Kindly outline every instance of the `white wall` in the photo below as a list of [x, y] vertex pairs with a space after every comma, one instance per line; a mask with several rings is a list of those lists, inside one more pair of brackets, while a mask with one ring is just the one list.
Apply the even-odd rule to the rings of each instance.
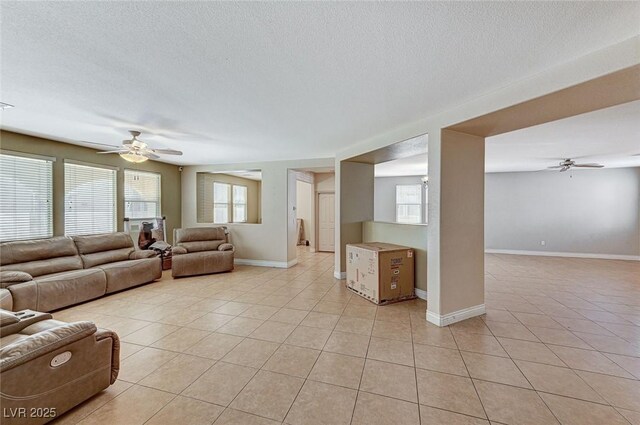
[[[290, 261], [289, 253], [293, 251], [295, 259], [295, 237], [289, 238], [290, 230], [288, 224], [292, 215], [290, 209], [290, 205], [295, 205], [295, 184], [291, 187], [289, 177], [289, 169], [333, 166], [334, 159], [314, 159], [310, 160], [286, 161], [198, 166], [185, 166], [182, 173], [182, 227], [201, 227], [212, 226], [212, 223], [197, 223], [196, 187], [196, 172], [221, 172], [242, 169], [262, 169], [262, 224], [229, 224], [231, 240], [236, 246], [236, 259], [249, 260], [255, 264], [283, 267]], [[293, 247], [289, 246], [293, 239]]]
[[335, 173], [315, 173], [315, 192], [335, 192]]
[[486, 175], [485, 222], [485, 242], [487, 249], [537, 251], [640, 256], [640, 167], [597, 170], [577, 170], [563, 173], [555, 172], [491, 173]]
[[296, 190], [296, 210], [297, 218], [303, 220], [304, 238], [309, 241], [312, 248], [315, 248], [315, 195], [314, 184], [303, 182], [298, 180]]
[[[623, 256], [640, 256], [640, 167], [597, 170], [578, 170], [564, 173], [554, 172], [488, 173], [485, 176], [485, 247], [491, 250], [535, 251]], [[420, 182], [420, 177], [386, 177], [375, 179], [375, 221], [395, 221], [395, 185]]]
[[[392, 222], [396, 222], [396, 185], [400, 185], [423, 184], [421, 180], [422, 176], [409, 176], [405, 177], [375, 177], [374, 200], [374, 221]], [[426, 192], [423, 187], [423, 220], [426, 220]]]

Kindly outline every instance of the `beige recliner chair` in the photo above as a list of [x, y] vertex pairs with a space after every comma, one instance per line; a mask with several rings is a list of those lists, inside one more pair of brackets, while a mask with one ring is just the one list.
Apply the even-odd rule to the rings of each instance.
[[175, 245], [172, 249], [172, 277], [190, 276], [230, 271], [234, 269], [234, 246], [228, 242], [228, 232], [226, 226], [212, 227], [177, 229], [175, 236]]
[[0, 402], [3, 412], [2, 425], [38, 425], [50, 421], [108, 387], [115, 382], [119, 369], [119, 338], [114, 332], [96, 328], [95, 324], [86, 321], [70, 323], [53, 320], [50, 314], [26, 310], [16, 313], [0, 309]]

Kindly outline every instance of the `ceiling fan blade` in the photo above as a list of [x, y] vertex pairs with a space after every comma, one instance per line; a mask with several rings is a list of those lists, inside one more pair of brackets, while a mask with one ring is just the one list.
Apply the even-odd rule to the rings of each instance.
[[577, 164], [573, 165], [576, 167], [587, 168], [602, 168], [605, 166], [601, 164], [589, 163], [585, 163], [587, 164]]
[[81, 140], [80, 143], [98, 146], [103, 146], [115, 149], [120, 148], [116, 145], [114, 145], [99, 143]]
[[130, 151], [127, 149], [118, 149], [120, 150], [106, 151], [100, 151], [96, 153], [98, 154], [115, 154], [126, 153]]
[[549, 169], [558, 169], [566, 167], [562, 165], [556, 165], [558, 166], [554, 166], [546, 167]]
[[141, 155], [150, 159], [156, 160], [161, 158], [159, 156], [154, 154], [154, 153], [148, 151], [144, 151], [146, 152], [141, 153]]
[[562, 167], [562, 170], [561, 168], [560, 172], [564, 172], [570, 169], [572, 167], [564, 166], [566, 167]]
[[160, 154], [173, 155], [181, 155], [184, 154], [180, 151], [172, 149], [148, 149], [149, 151]]

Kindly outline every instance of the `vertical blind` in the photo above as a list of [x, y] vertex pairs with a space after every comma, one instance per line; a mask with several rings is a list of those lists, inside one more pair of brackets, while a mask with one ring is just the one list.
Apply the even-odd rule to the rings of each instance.
[[0, 154], [0, 241], [21, 240], [52, 237], [53, 233], [52, 214], [52, 161], [8, 154]]
[[396, 185], [396, 221], [400, 223], [421, 223], [422, 219], [422, 185], [419, 184], [415, 185]]
[[77, 235], [112, 232], [116, 231], [116, 170], [112, 169], [71, 163], [66, 162], [65, 167], [65, 235]]
[[143, 219], [161, 217], [161, 175], [157, 173], [132, 170], [124, 170], [124, 189], [125, 217], [132, 219]]

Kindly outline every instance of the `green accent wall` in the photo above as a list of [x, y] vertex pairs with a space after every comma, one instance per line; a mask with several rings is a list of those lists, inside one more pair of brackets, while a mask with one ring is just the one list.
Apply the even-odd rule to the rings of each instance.
[[143, 163], [137, 164], [125, 161], [116, 154], [97, 155], [97, 150], [43, 138], [6, 131], [0, 131], [0, 149], [57, 158], [53, 165], [53, 227], [54, 235], [64, 235], [64, 163], [66, 159], [92, 164], [118, 167], [117, 178], [117, 227], [120, 232], [124, 229], [124, 170], [128, 169], [155, 172], [161, 174], [161, 205], [162, 215], [166, 217], [166, 232], [168, 242], [172, 242], [174, 228], [181, 228], [181, 173], [178, 166], [150, 160]]

